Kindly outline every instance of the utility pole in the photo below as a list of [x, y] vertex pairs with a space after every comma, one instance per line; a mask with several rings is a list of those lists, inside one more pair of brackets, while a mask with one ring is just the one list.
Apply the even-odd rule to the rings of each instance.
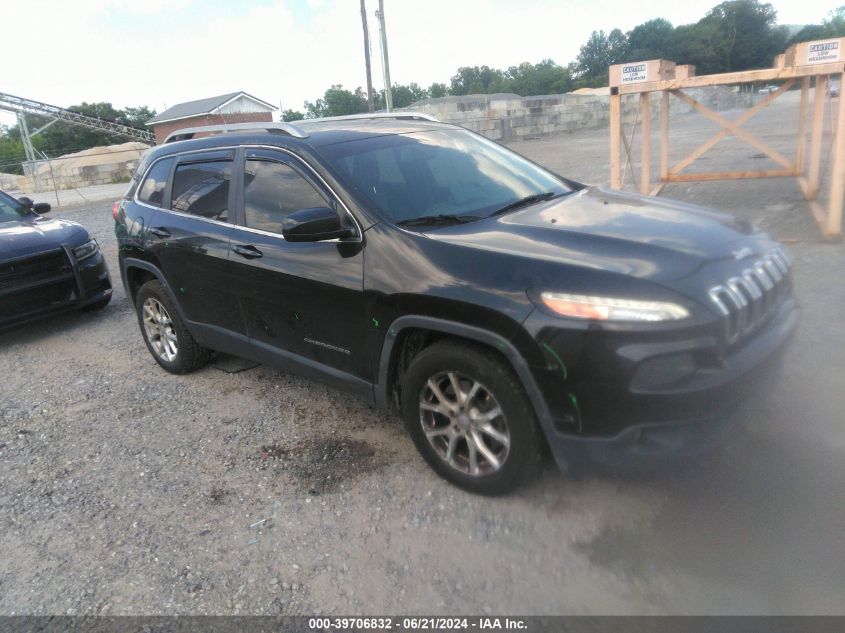
[[385, 90], [386, 111], [391, 112], [393, 107], [392, 94], [392, 87], [390, 77], [388, 51], [384, 11], [384, 4], [383, 0], [379, 0], [379, 8], [376, 14], [380, 25], [381, 47], [382, 61]]
[[364, 38], [364, 46], [367, 86], [368, 110], [371, 114], [374, 110], [370, 55], [370, 49], [365, 0], [360, 0], [362, 22]]

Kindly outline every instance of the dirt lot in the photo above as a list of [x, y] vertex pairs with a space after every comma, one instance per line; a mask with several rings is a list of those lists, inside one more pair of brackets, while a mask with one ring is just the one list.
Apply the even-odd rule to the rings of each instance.
[[[175, 377], [160, 370], [143, 345], [134, 316], [118, 280], [109, 202], [57, 212], [87, 225], [102, 243], [117, 284], [114, 300], [102, 313], [59, 316], [0, 334], [0, 614], [351, 613], [684, 613], [845, 613], [845, 429], [843, 422], [845, 246], [817, 243], [815, 229], [794, 181], [772, 180], [673, 186], [664, 195], [731, 210], [790, 240], [804, 321], [789, 353], [786, 377], [737, 442], [698, 462], [636, 478], [594, 474], [577, 479], [564, 478], [549, 467], [537, 483], [504, 499], [477, 498], [448, 486], [426, 467], [395, 420], [322, 385], [260, 367], [232, 375], [212, 366], [192, 375]], [[573, 178], [599, 183], [607, 181], [607, 131], [601, 130], [515, 144], [515, 149]], [[783, 112], [796, 110], [794, 100], [749, 125], [780, 150], [790, 152], [791, 130], [780, 123]], [[673, 157], [701, 141], [712, 128], [694, 115], [673, 118]], [[722, 156], [703, 167], [764, 165], [754, 149], [726, 141]]]

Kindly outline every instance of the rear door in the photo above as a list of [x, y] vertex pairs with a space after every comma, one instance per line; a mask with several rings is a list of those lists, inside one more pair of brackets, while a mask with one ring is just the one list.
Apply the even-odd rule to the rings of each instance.
[[309, 167], [297, 158], [280, 151], [248, 148], [244, 152], [241, 193], [239, 197], [239, 224], [233, 232], [231, 261], [234, 274], [240, 279], [240, 299], [248, 333], [254, 347], [276, 354], [279, 360], [293, 358], [336, 370], [357, 379], [371, 380], [370, 371], [363, 343], [366, 324], [363, 291], [363, 245], [359, 228], [355, 225], [356, 237], [347, 241], [287, 242], [282, 234], [282, 222], [289, 213], [304, 208], [327, 206], [337, 209], [343, 221], [354, 225], [354, 221]]
[[158, 261], [187, 318], [206, 342], [217, 334], [235, 333], [245, 336], [245, 329], [228, 261], [233, 226], [230, 220], [235, 194], [231, 185], [234, 166], [234, 150], [215, 150], [177, 156], [165, 195], [169, 203], [152, 220], [148, 233], [151, 249]]

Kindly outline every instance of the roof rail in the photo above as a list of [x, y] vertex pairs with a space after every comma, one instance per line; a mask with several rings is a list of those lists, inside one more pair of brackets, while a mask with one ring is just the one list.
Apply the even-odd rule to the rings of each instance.
[[296, 126], [289, 123], [281, 122], [243, 122], [241, 123], [220, 124], [180, 129], [176, 130], [168, 135], [163, 143], [167, 143], [190, 139], [200, 133], [216, 133], [262, 131], [273, 133], [283, 133], [296, 138], [307, 138], [308, 135]]
[[349, 120], [384, 119], [401, 119], [424, 120], [434, 122], [439, 122], [439, 120], [433, 116], [425, 113], [406, 111], [388, 112], [366, 113], [355, 114], [300, 120], [301, 123], [340, 121]]

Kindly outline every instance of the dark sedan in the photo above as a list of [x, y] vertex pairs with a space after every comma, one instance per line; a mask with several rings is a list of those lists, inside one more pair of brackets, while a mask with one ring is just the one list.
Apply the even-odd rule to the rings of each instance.
[[95, 310], [107, 306], [112, 294], [111, 279], [99, 246], [86, 229], [80, 224], [62, 219], [45, 218], [41, 215], [50, 211], [50, 205], [46, 203], [35, 204], [28, 198], [15, 199], [0, 190], [0, 328], [56, 312], [73, 309]]

